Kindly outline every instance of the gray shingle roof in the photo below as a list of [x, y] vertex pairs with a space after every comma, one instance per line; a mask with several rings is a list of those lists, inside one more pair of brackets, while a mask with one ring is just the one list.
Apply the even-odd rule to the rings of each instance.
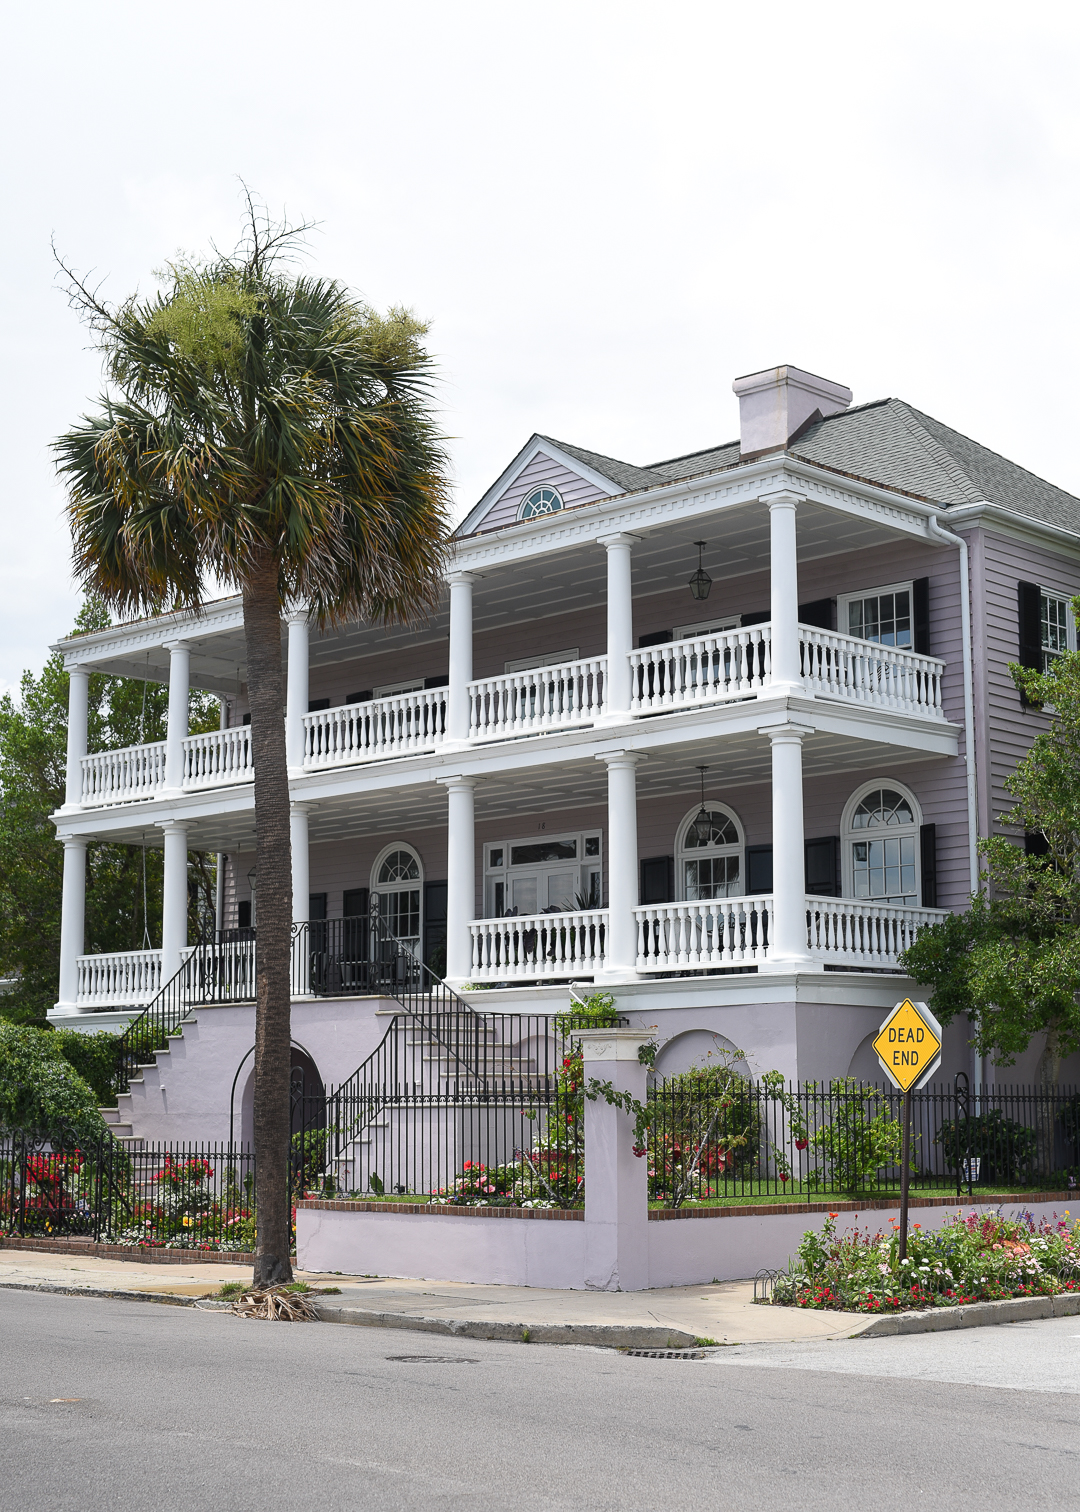
[[566, 443], [549, 436], [538, 435], [539, 440], [545, 440], [617, 484], [625, 491], [634, 491], [668, 481], [667, 476], [653, 469], [637, 466]]

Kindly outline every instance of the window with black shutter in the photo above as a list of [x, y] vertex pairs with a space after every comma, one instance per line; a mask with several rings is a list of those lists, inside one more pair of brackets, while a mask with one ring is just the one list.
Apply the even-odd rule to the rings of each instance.
[[805, 855], [805, 884], [807, 895], [840, 897], [842, 892], [841, 875], [841, 852], [839, 836], [829, 836], [806, 840], [804, 845]]
[[[1044, 665], [1041, 619], [1041, 591], [1039, 585], [1021, 580], [1017, 584], [1018, 599], [1019, 663], [1021, 667], [1041, 672]], [[1022, 707], [1029, 708], [1038, 706], [1031, 704], [1022, 691], [1020, 697]]]
[[923, 907], [934, 908], [938, 907], [936, 825], [932, 823], [924, 823], [920, 827], [921, 897]]
[[674, 857], [662, 856], [644, 859], [640, 863], [640, 905], [661, 904], [674, 901]]
[[773, 848], [771, 844], [760, 844], [746, 847], [746, 869], [747, 879], [746, 892], [750, 895], [755, 895], [771, 893], [773, 889]]
[[801, 624], [830, 631], [836, 631], [836, 601], [832, 598], [825, 598], [798, 605], [798, 619]]

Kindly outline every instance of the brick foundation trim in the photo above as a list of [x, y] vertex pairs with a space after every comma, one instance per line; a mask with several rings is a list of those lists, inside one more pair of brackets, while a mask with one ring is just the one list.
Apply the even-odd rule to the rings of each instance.
[[155, 1247], [141, 1248], [108, 1244], [74, 1238], [64, 1239], [12, 1236], [0, 1236], [0, 1248], [56, 1254], [87, 1256], [147, 1264], [234, 1264], [253, 1265], [255, 1257], [251, 1252], [231, 1252]]
[[585, 1221], [585, 1214], [583, 1209], [536, 1209], [505, 1207], [460, 1206], [439, 1204], [376, 1202], [357, 1200], [307, 1199], [296, 1203], [297, 1209], [326, 1211], [363, 1212], [403, 1215], [449, 1216], [477, 1218], [560, 1221]]

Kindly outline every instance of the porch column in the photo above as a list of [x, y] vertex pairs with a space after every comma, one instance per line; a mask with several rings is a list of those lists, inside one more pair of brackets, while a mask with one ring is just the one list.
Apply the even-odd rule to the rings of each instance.
[[[223, 928], [224, 902], [224, 881], [225, 853], [219, 851], [216, 855], [215, 876], [215, 939], [220, 944], [220, 936]], [[227, 726], [227, 702], [224, 695], [219, 695], [219, 730], [224, 730]]]
[[[286, 732], [287, 764], [290, 776], [299, 776], [303, 772], [305, 736], [303, 720], [308, 711], [309, 697], [309, 636], [308, 611], [304, 609], [292, 612], [287, 616], [288, 632], [287, 686], [286, 705]], [[304, 918], [307, 912], [306, 893], [305, 887]]]
[[308, 921], [310, 884], [309, 879], [309, 825], [308, 812], [310, 805], [293, 801], [290, 805], [290, 835], [292, 866], [292, 918], [295, 925]]
[[85, 892], [87, 839], [80, 836], [68, 836], [63, 839], [64, 852], [58, 1001], [55, 1006], [58, 1012], [73, 1014], [77, 1012], [78, 978], [78, 957], [84, 953], [85, 919]]
[[163, 916], [162, 931], [162, 984], [167, 983], [179, 969], [187, 942], [188, 874], [187, 833], [186, 826], [178, 821], [163, 821], [158, 826], [164, 833]]
[[184, 772], [184, 753], [183, 742], [187, 738], [189, 726], [190, 654], [188, 643], [181, 641], [166, 644], [170, 657], [169, 694], [166, 748], [165, 783], [161, 796], [172, 796], [182, 792]]
[[469, 925], [474, 920], [476, 907], [474, 778], [456, 775], [439, 780], [446, 786], [448, 794], [447, 876], [447, 911], [446, 980], [453, 986], [461, 986], [471, 978], [472, 944]]
[[467, 572], [452, 572], [447, 578], [450, 594], [449, 683], [447, 693], [447, 719], [446, 738], [452, 741], [464, 741], [468, 739], [470, 726], [470, 707], [468, 686], [473, 676], [473, 587], [476, 576]]
[[617, 751], [597, 757], [608, 765], [608, 902], [609, 921], [606, 933], [604, 975], [607, 980], [636, 980], [637, 928], [633, 911], [638, 902], [638, 867], [636, 767], [645, 758], [636, 752]]
[[631, 548], [637, 538], [624, 533], [601, 538], [599, 543], [607, 550], [607, 670], [604, 693], [604, 714], [617, 722], [629, 717], [631, 694], [631, 671], [629, 657], [633, 642]]
[[783, 973], [806, 970], [811, 964], [807, 941], [803, 799], [802, 741], [811, 729], [790, 724], [760, 729], [771, 741], [773, 865], [773, 901], [769, 927], [768, 955], [759, 962], [759, 972]]
[[81, 763], [87, 752], [89, 668], [72, 666], [68, 671], [69, 681], [65, 809], [78, 809], [81, 805], [83, 776]]
[[798, 635], [798, 582], [796, 516], [800, 496], [786, 491], [767, 496], [765, 500], [770, 513], [771, 643], [771, 691], [775, 693], [804, 693]]

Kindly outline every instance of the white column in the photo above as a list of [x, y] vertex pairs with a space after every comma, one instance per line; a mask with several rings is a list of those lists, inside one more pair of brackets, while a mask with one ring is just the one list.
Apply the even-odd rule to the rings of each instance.
[[638, 867], [636, 767], [645, 757], [631, 752], [619, 751], [605, 754], [597, 758], [606, 762], [608, 770], [608, 811], [607, 862], [609, 923], [606, 933], [604, 979], [622, 981], [636, 979], [637, 934], [634, 910], [638, 902]]
[[[220, 935], [223, 928], [224, 894], [224, 872], [226, 855], [219, 851], [216, 855], [215, 878], [215, 929], [216, 941], [220, 941]], [[227, 701], [224, 695], [219, 695], [219, 729], [224, 730], [227, 726]]]
[[[643, 1152], [635, 1155], [634, 1117], [600, 1097], [585, 1102], [585, 1257], [584, 1280], [587, 1289], [610, 1291], [637, 1291], [649, 1288], [648, 1226], [648, 1161]], [[647, 1094], [647, 1069], [639, 1057], [639, 1048], [653, 1038], [650, 1032], [638, 1029], [610, 1028], [583, 1032], [581, 1039], [586, 1084], [595, 1078], [645, 1104]]]
[[619, 534], [599, 539], [607, 552], [607, 672], [604, 695], [604, 715], [618, 722], [629, 717], [631, 694], [631, 671], [629, 657], [633, 644], [631, 548], [637, 538], [628, 534]]
[[178, 641], [166, 645], [170, 655], [169, 695], [167, 727], [165, 785], [161, 796], [175, 795], [182, 791], [184, 772], [184, 753], [183, 742], [187, 738], [189, 726], [190, 653], [187, 643]]
[[183, 951], [187, 944], [188, 878], [187, 831], [182, 823], [175, 821], [162, 821], [158, 826], [164, 834], [163, 920], [162, 929], [162, 983], [166, 983], [180, 967]]
[[64, 851], [59, 981], [59, 990], [56, 1008], [57, 1012], [74, 1014], [77, 1010], [78, 974], [78, 957], [84, 953], [85, 919], [85, 891], [87, 839], [70, 835], [63, 840]]
[[65, 809], [80, 808], [82, 793], [82, 760], [87, 753], [88, 709], [88, 692], [89, 670], [83, 667], [70, 667], [69, 672], [69, 686]]
[[448, 790], [447, 876], [448, 883], [447, 916], [446, 979], [452, 986], [460, 986], [470, 980], [472, 959], [471, 925], [476, 911], [475, 837], [475, 779], [458, 775], [440, 780]]
[[811, 729], [789, 724], [760, 729], [771, 741], [773, 865], [773, 904], [769, 927], [768, 955], [759, 963], [759, 972], [788, 972], [805, 970], [812, 964], [807, 942], [803, 797], [802, 742]]
[[293, 802], [290, 806], [290, 837], [292, 864], [292, 916], [294, 924], [308, 921], [310, 884], [309, 879], [309, 823], [308, 814], [309, 804]]
[[447, 740], [462, 741], [468, 739], [470, 724], [470, 707], [468, 686], [473, 676], [473, 585], [476, 580], [474, 575], [464, 572], [449, 574], [450, 602], [449, 682], [447, 694]]
[[[287, 763], [290, 776], [303, 773], [305, 731], [303, 720], [308, 711], [309, 697], [309, 637], [308, 614], [306, 608], [288, 614], [288, 666], [286, 708], [286, 733]], [[305, 888], [304, 915], [306, 919], [307, 907]]]
[[780, 492], [765, 498], [770, 514], [771, 640], [772, 692], [804, 692], [798, 637], [798, 581], [796, 515], [800, 496], [789, 492]]

